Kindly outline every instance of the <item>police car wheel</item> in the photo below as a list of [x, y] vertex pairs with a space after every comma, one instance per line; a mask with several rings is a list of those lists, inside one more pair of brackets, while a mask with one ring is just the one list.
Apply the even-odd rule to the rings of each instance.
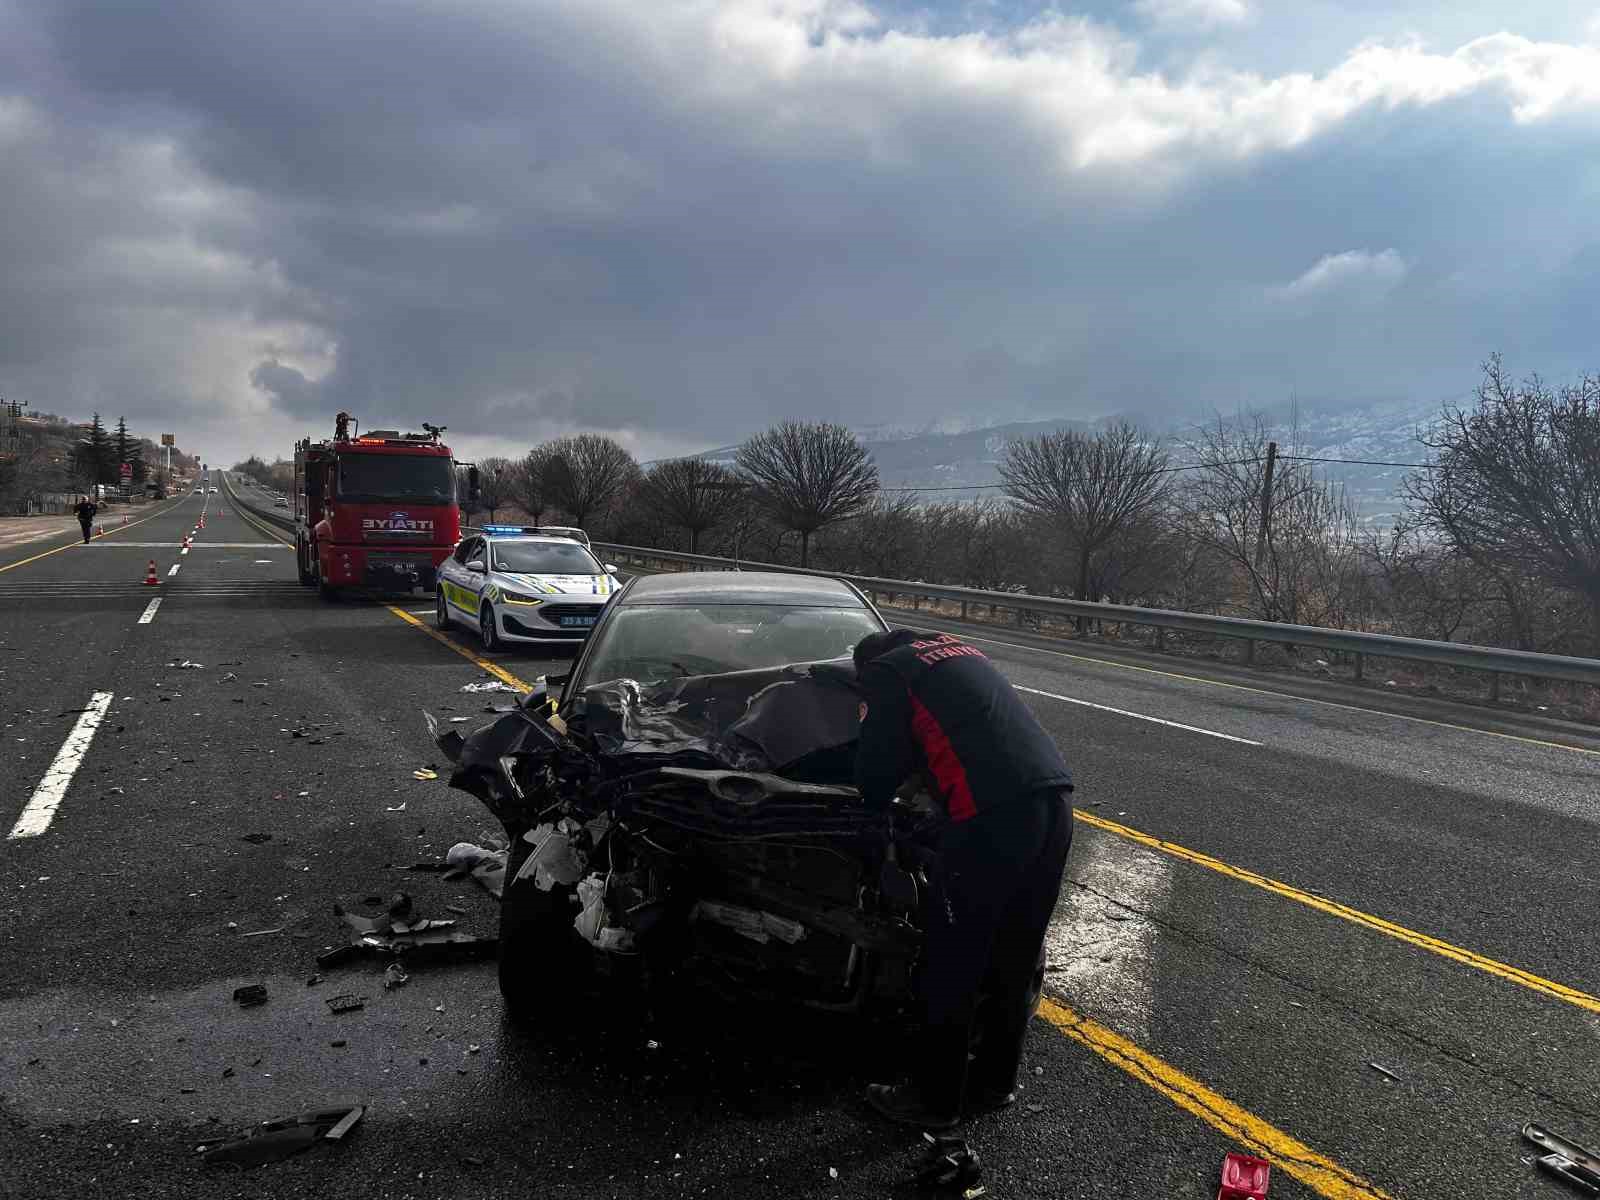
[[500, 648], [500, 640], [498, 635], [496, 622], [492, 607], [486, 603], [480, 611], [479, 628], [483, 646], [486, 651], [492, 651]]
[[451, 623], [449, 615], [447, 604], [442, 588], [437, 588], [436, 593], [436, 610], [435, 615], [436, 627], [440, 629], [447, 629]]

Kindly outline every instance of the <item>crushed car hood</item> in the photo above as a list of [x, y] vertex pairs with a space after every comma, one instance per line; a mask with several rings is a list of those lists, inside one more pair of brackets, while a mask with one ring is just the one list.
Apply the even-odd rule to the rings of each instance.
[[583, 732], [597, 753], [612, 758], [662, 758], [694, 753], [723, 768], [745, 771], [766, 771], [803, 778], [849, 776], [858, 733], [857, 696], [853, 669], [847, 662], [800, 665], [680, 678], [649, 685], [622, 678], [585, 688], [580, 701]]

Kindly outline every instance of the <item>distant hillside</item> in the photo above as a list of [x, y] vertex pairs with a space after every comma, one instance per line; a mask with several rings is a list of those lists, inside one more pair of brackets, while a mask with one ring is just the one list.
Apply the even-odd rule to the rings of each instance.
[[[912, 430], [875, 426], [856, 429], [876, 461], [884, 487], [931, 488], [969, 487], [999, 483], [997, 465], [1009, 442], [1063, 429], [1091, 429], [1101, 421], [1062, 419], [1006, 423], [977, 429], [949, 432]], [[1304, 407], [1298, 412], [1298, 439], [1303, 452], [1321, 457], [1421, 463], [1428, 455], [1415, 434], [1438, 418], [1437, 402], [1404, 401], [1341, 409]], [[1400, 484], [1408, 472], [1405, 468], [1324, 465], [1326, 477], [1344, 483], [1363, 518], [1385, 522], [1401, 509]], [[1153, 430], [1169, 442], [1176, 463], [1195, 461], [1190, 445], [1198, 425], [1206, 421], [1204, 413], [1174, 421]], [[1287, 408], [1267, 413], [1273, 435], [1287, 451], [1294, 414]], [[731, 465], [739, 446], [731, 445], [704, 451], [699, 457]], [[963, 495], [974, 498], [986, 493], [973, 490]], [[939, 428], [950, 429], [957, 423], [946, 421]]]

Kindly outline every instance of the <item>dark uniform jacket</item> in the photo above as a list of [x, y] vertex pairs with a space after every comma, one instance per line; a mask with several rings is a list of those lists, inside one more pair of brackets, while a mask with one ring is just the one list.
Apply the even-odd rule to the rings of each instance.
[[865, 708], [856, 763], [856, 783], [866, 803], [887, 807], [900, 785], [918, 769], [934, 782], [953, 822], [967, 821], [981, 811], [1048, 789], [1071, 790], [1071, 774], [1061, 754], [1009, 683], [980, 651], [952, 636], [901, 631], [891, 636], [891, 649], [868, 662], [858, 676]]
[[80, 523], [86, 524], [92, 521], [97, 511], [97, 506], [91, 502], [85, 501], [75, 506], [75, 513]]

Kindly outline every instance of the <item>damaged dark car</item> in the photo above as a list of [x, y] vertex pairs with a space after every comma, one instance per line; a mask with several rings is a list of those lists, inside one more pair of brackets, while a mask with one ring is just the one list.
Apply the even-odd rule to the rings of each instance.
[[437, 738], [457, 765], [451, 784], [480, 798], [505, 825], [511, 844], [501, 911], [499, 984], [511, 1016], [532, 1019], [586, 987], [655, 986], [684, 976], [838, 1012], [905, 1011], [914, 1000], [924, 898], [938, 867], [932, 847], [940, 810], [911, 785], [887, 813], [864, 805], [852, 784], [859, 711], [850, 651], [863, 636], [887, 628], [869, 602], [851, 584], [819, 577], [733, 571], [636, 577], [614, 598], [565, 681], [559, 705], [540, 689], [493, 724], [464, 739], [450, 731]]

